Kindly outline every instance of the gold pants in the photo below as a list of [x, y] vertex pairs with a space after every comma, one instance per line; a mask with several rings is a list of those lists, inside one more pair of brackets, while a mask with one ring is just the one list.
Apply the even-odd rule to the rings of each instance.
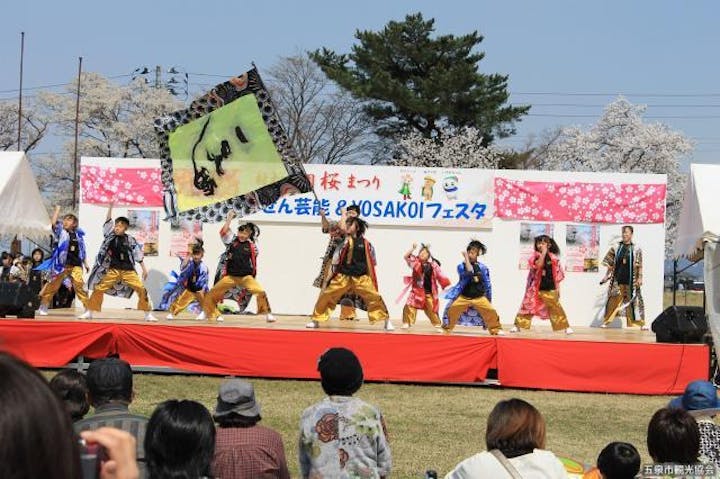
[[[340, 307], [340, 313], [339, 320], [354, 320], [356, 315], [356, 310], [354, 305], [342, 304], [341, 302]], [[332, 311], [328, 312], [331, 313]]]
[[[609, 296], [606, 306], [605, 315], [603, 323], [605, 325], [611, 323], [615, 318], [618, 313], [616, 310], [622, 303], [629, 302], [632, 296], [632, 289], [630, 285], [618, 284], [619, 294]], [[645, 322], [641, 317], [640, 321], [635, 319], [635, 311], [634, 304], [630, 304], [625, 309], [626, 321], [628, 327], [635, 326], [644, 326]]]
[[469, 298], [461, 295], [454, 300], [448, 309], [447, 313], [449, 325], [443, 325], [443, 329], [449, 332], [453, 330], [457, 323], [462, 313], [470, 307], [473, 307], [483, 319], [490, 333], [496, 335], [502, 328], [500, 323], [498, 314], [488, 299], [484, 296], [476, 298]]
[[205, 296], [203, 291], [192, 292], [186, 289], [172, 302], [169, 308], [169, 312], [174, 316], [178, 315], [190, 305], [193, 301], [197, 301], [202, 308], [204, 304]]
[[[559, 302], [559, 294], [557, 290], [552, 290], [548, 291], [539, 291], [539, 297], [547, 309], [550, 316], [550, 320], [553, 331], [563, 330], [569, 328], [569, 323], [565, 312]], [[515, 326], [521, 329], [529, 329], [531, 325], [533, 315], [525, 314], [517, 314], [515, 321]]]
[[87, 308], [92, 311], [101, 311], [105, 291], [109, 290], [118, 282], [122, 282], [134, 290], [138, 297], [137, 309], [148, 313], [151, 309], [147, 291], [135, 270], [127, 270], [109, 269], [101, 281], [96, 285], [88, 302]]
[[[434, 311], [434, 301], [431, 294], [425, 294], [425, 304], [423, 310], [434, 327], [441, 324], [438, 314]], [[417, 308], [406, 304], [403, 309], [403, 323], [410, 325], [414, 325], [416, 321]]]
[[55, 277], [52, 281], [45, 286], [40, 293], [41, 299], [41, 304], [44, 306], [48, 306], [61, 286], [65, 278], [69, 276], [71, 279], [76, 296], [87, 309], [88, 301], [88, 294], [85, 289], [83, 277], [83, 269], [79, 266], [67, 266], [63, 272]]
[[337, 303], [344, 294], [351, 291], [356, 293], [362, 298], [367, 306], [369, 320], [371, 324], [381, 320], [387, 320], [389, 316], [386, 306], [382, 298], [376, 289], [369, 274], [358, 277], [354, 277], [341, 274], [336, 274], [326, 288], [321, 291], [313, 311], [312, 319], [316, 321], [327, 321], [329, 318], [329, 314], [335, 307]]
[[210, 291], [205, 296], [203, 307], [208, 320], [214, 320], [221, 314], [216, 305], [223, 299], [226, 292], [234, 287], [239, 287], [244, 289], [250, 294], [256, 296], [257, 306], [257, 314], [265, 314], [270, 313], [270, 306], [265, 291], [258, 281], [251, 275], [241, 276], [233, 276], [227, 275], [220, 279]]

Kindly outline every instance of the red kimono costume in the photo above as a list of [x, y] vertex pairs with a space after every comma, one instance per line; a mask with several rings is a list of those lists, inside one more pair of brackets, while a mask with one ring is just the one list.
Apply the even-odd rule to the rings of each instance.
[[[438, 293], [439, 289], [444, 289], [449, 286], [451, 282], [442, 272], [439, 265], [435, 261], [421, 262], [419, 258], [415, 255], [411, 255], [405, 259], [413, 274], [404, 278], [406, 287], [400, 297], [410, 290], [403, 311], [403, 323], [411, 326], [415, 324], [418, 309], [422, 309], [431, 322], [434, 327], [441, 327], [441, 321], [438, 315], [439, 309], [439, 297]], [[431, 269], [429, 283], [431, 291], [429, 293], [426, 288], [425, 265], [427, 264]]]
[[537, 250], [529, 260], [529, 269], [525, 294], [519, 311], [515, 320], [515, 327], [529, 330], [533, 316], [537, 316], [544, 320], [549, 318], [554, 331], [567, 329], [569, 325], [566, 314], [559, 302], [559, 284], [564, 278], [564, 273], [557, 256], [551, 252], [546, 253], [550, 259], [553, 283], [553, 289], [542, 289], [541, 284], [546, 270], [544, 266], [537, 267], [536, 263], [541, 255]]

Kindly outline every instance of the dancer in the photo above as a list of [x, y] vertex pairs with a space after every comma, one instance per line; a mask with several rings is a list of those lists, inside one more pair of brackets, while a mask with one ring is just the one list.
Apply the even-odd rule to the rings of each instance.
[[217, 308], [217, 304], [223, 299], [226, 292], [235, 287], [243, 288], [248, 294], [256, 295], [258, 315], [264, 314], [267, 322], [274, 322], [275, 319], [271, 312], [267, 296], [263, 288], [255, 278], [257, 271], [257, 261], [258, 251], [255, 241], [260, 229], [253, 223], [244, 223], [239, 225], [236, 236], [231, 232], [230, 225], [235, 216], [234, 212], [230, 211], [224, 224], [220, 231], [220, 236], [227, 247], [226, 254], [226, 265], [222, 277], [206, 295], [203, 305], [204, 311], [208, 320], [222, 322], [224, 319]]
[[607, 268], [607, 272], [600, 285], [609, 282], [608, 299], [606, 304], [604, 320], [600, 327], [606, 329], [620, 311], [625, 310], [627, 326], [640, 326], [642, 331], [650, 329], [645, 325], [644, 310], [644, 303], [641, 293], [643, 267], [642, 250], [633, 243], [634, 228], [626, 224], [622, 229], [622, 241], [615, 247], [611, 247], [604, 258], [603, 263]]
[[530, 329], [533, 316], [538, 316], [543, 319], [550, 319], [553, 331], [564, 330], [567, 335], [574, 332], [569, 325], [567, 317], [559, 301], [559, 284], [564, 278], [564, 273], [559, 260], [560, 249], [554, 239], [546, 235], [541, 235], [534, 238], [535, 252], [528, 262], [529, 268], [525, 295], [515, 320], [515, 324], [510, 331], [516, 333], [523, 329]]
[[[144, 320], [153, 322], [158, 320], [151, 313], [151, 307], [147, 291], [143, 284], [147, 277], [148, 273], [144, 263], [144, 255], [142, 247], [135, 238], [126, 233], [129, 226], [129, 220], [125, 217], [117, 217], [113, 224], [112, 215], [114, 203], [110, 203], [103, 228], [104, 238], [99, 250], [95, 264], [90, 274], [88, 283], [93, 292], [88, 301], [87, 311], [78, 318], [83, 319], [92, 319], [94, 312], [101, 312], [104, 294], [119, 296], [130, 298], [134, 290], [138, 297], [137, 309], [145, 312]], [[140, 265], [142, 272], [142, 281], [135, 270], [135, 262]]]
[[[346, 236], [346, 219], [352, 217], [359, 217], [360, 213], [360, 209], [358, 205], [351, 205], [342, 210], [341, 216], [338, 221], [329, 221], [326, 216], [324, 210], [320, 208], [321, 223], [323, 232], [329, 235], [330, 239], [323, 258], [320, 272], [317, 278], [313, 281], [313, 286], [322, 289], [328, 285], [337, 267], [337, 260], [339, 251], [342, 246]], [[356, 320], [356, 309], [367, 310], [367, 308], [358, 294], [348, 293], [341, 298], [339, 302], [340, 306], [340, 320]]]
[[464, 261], [458, 265], [457, 270], [459, 277], [458, 283], [449, 290], [445, 297], [450, 300], [445, 309], [442, 330], [449, 335], [456, 325], [462, 313], [469, 308], [474, 308], [482, 317], [491, 335], [504, 335], [498, 314], [491, 303], [492, 293], [489, 269], [483, 264], [478, 261], [479, 256], [485, 254], [487, 249], [484, 244], [477, 240], [471, 240], [466, 249], [462, 254]]
[[[192, 245], [191, 254], [183, 264], [176, 284], [175, 293], [170, 295], [175, 297], [170, 304], [169, 309], [169, 313], [165, 319], [171, 320], [191, 305], [195, 301], [202, 306], [204, 302], [208, 287], [209, 270], [203, 261], [204, 251], [202, 240], [197, 239], [195, 244]], [[202, 310], [195, 320], [206, 320], [206, 314]]]
[[86, 272], [89, 271], [83, 230], [78, 228], [78, 218], [72, 214], [67, 214], [63, 217], [62, 222], [58, 221], [60, 209], [57, 205], [52, 218], [52, 223], [54, 230], [54, 239], [56, 245], [50, 258], [33, 269], [40, 271], [48, 271], [50, 275], [50, 282], [40, 291], [41, 303], [37, 311], [39, 315], [44, 316], [48, 315], [48, 308], [54, 296], [58, 291], [66, 278], [70, 278], [77, 297], [85, 308], [84, 315], [88, 310], [88, 294], [85, 288], [83, 276], [83, 266]]
[[438, 316], [439, 306], [438, 289], [444, 289], [450, 284], [450, 280], [444, 275], [440, 268], [440, 263], [431, 254], [428, 245], [422, 244], [416, 257], [413, 253], [418, 246], [414, 242], [412, 247], [403, 257], [412, 271], [412, 275], [405, 277], [406, 287], [401, 296], [409, 290], [410, 292], [403, 310], [403, 329], [407, 329], [414, 325], [416, 320], [417, 309], [422, 309], [434, 327], [440, 328], [442, 324]]
[[328, 321], [330, 313], [342, 296], [348, 292], [353, 292], [359, 295], [364, 301], [368, 309], [368, 315], [371, 325], [383, 319], [385, 331], [394, 330], [385, 304], [378, 291], [375, 269], [376, 262], [374, 250], [370, 242], [363, 237], [367, 227], [366, 221], [356, 217], [349, 217], [346, 221], [347, 236], [338, 256], [338, 265], [328, 285], [320, 293], [312, 315], [312, 321], [306, 324], [306, 328], [319, 328], [319, 322]]

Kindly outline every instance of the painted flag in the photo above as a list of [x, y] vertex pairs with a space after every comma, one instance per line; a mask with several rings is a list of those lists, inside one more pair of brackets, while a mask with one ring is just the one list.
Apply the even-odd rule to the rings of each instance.
[[189, 107], [154, 120], [161, 144], [163, 197], [167, 219], [179, 219], [213, 222], [223, 221], [229, 211], [233, 210], [239, 216], [252, 214], [272, 204], [282, 196], [311, 191], [312, 187], [296, 154], [286, 135], [270, 97], [255, 67], [246, 73], [218, 85], [201, 97], [193, 101]]

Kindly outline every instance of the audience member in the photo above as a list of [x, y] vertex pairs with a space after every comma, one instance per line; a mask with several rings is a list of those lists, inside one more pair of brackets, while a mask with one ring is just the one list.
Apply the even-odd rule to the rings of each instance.
[[535, 407], [521, 399], [511, 399], [498, 402], [487, 419], [486, 440], [487, 451], [479, 453], [461, 462], [445, 478], [456, 479], [486, 477], [495, 479], [521, 477], [551, 479], [568, 477], [564, 466], [552, 452], [545, 450], [546, 427], [544, 418]]
[[361, 364], [353, 352], [344, 348], [331, 348], [320, 357], [318, 366], [323, 390], [329, 396], [303, 411], [300, 423], [299, 459], [302, 478], [321, 478], [355, 477], [381, 478], [389, 476], [393, 464], [383, 416], [377, 408], [353, 396], [360, 388], [363, 382], [363, 372]]
[[613, 479], [634, 479], [640, 470], [641, 460], [639, 453], [635, 447], [631, 444], [623, 442], [611, 442], [601, 451], [597, 459], [597, 466], [590, 473], [585, 475], [584, 478]]
[[76, 422], [84, 417], [88, 412], [90, 407], [88, 399], [88, 388], [85, 375], [75, 370], [69, 369], [65, 369], [56, 374], [50, 381], [50, 386], [62, 401], [71, 417], [72, 421]]
[[672, 400], [669, 405], [670, 408], [684, 409], [695, 419], [698, 425], [700, 436], [700, 447], [699, 460], [704, 463], [713, 463], [720, 468], [720, 427], [715, 423], [714, 418], [720, 411], [720, 404], [715, 386], [711, 382], [704, 380], [697, 380], [688, 384], [683, 395]]
[[282, 438], [276, 431], [257, 424], [261, 420], [260, 405], [256, 400], [252, 383], [237, 379], [231, 379], [220, 385], [214, 416], [217, 425], [213, 471], [216, 476], [225, 479], [237, 479], [272, 478], [289, 479], [289, 475]]
[[162, 403], [157, 407], [150, 418], [144, 443], [144, 447], [147, 460], [148, 474], [149, 479], [195, 479], [211, 477], [211, 468], [215, 443], [215, 428], [210, 413], [202, 404], [187, 400], [170, 400]]
[[0, 254], [0, 282], [8, 282], [10, 279], [10, 272], [13, 265], [13, 258], [11, 254], [5, 251]]
[[698, 463], [700, 443], [699, 429], [696, 421], [689, 413], [682, 409], [672, 408], [664, 408], [657, 411], [653, 416], [648, 426], [647, 439], [648, 452], [655, 463], [667, 463], [688, 465]]
[[142, 446], [146, 432], [148, 419], [143, 416], [132, 414], [129, 410], [129, 406], [134, 397], [132, 369], [128, 363], [118, 358], [104, 358], [93, 361], [89, 366], [86, 377], [87, 381], [89, 400], [94, 409], [94, 414], [75, 423], [75, 431], [93, 430], [102, 427], [114, 427], [125, 431], [134, 436], [137, 442], [137, 458], [141, 476], [145, 478], [145, 456]]
[[71, 420], [60, 401], [52, 390], [43, 376], [31, 366], [8, 354], [0, 352], [0, 478], [80, 479], [80, 467], [77, 442], [74, 438]]

